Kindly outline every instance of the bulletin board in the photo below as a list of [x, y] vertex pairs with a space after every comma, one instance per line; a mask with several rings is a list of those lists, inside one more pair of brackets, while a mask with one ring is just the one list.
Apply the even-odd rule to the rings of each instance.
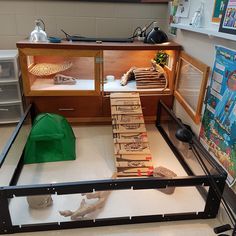
[[220, 46], [216, 46], [216, 53], [212, 76], [205, 100], [205, 109], [200, 132], [200, 141], [224, 168], [228, 173], [227, 183], [231, 186], [235, 183], [236, 179], [236, 51]]

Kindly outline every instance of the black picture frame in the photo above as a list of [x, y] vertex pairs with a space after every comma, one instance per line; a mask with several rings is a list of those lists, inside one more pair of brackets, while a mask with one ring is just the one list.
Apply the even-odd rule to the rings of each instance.
[[236, 3], [232, 8], [232, 5], [230, 5], [234, 2], [231, 0], [227, 0], [226, 4], [225, 5], [221, 20], [219, 28], [219, 32], [223, 32], [224, 33], [236, 35]]

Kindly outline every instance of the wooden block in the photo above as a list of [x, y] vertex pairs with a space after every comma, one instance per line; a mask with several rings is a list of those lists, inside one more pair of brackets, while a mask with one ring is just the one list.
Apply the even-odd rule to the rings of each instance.
[[151, 176], [153, 171], [153, 167], [149, 167], [145, 168], [117, 168], [117, 175], [120, 176], [133, 176], [131, 175], [138, 176]]
[[127, 173], [135, 173], [140, 172], [144, 173], [151, 172], [153, 173], [153, 166], [149, 166], [151, 167], [140, 167], [134, 168], [136, 167], [128, 168], [122, 167], [118, 167], [118, 171], [120, 172]]
[[124, 167], [128, 168], [141, 167], [153, 167], [153, 163], [150, 161], [119, 161], [121, 162], [117, 161], [116, 163], [116, 167], [119, 168], [123, 167], [124, 169]]
[[113, 136], [114, 143], [129, 143], [144, 142], [142, 143], [148, 142], [147, 133], [145, 132], [140, 133], [142, 132], [138, 133], [114, 133]]
[[116, 154], [115, 157], [117, 161], [151, 161], [152, 159], [151, 155], [147, 154], [134, 154], [136, 155], [130, 154]]
[[150, 85], [164, 85], [167, 83], [164, 81], [140, 81], [135, 84], [139, 86], [140, 85], [147, 85], [145, 84]]
[[111, 106], [111, 113], [112, 115], [119, 114], [141, 114], [142, 116], [142, 109], [140, 105], [136, 105], [138, 106]]
[[124, 178], [143, 178], [149, 177], [151, 176], [147, 173], [129, 173], [117, 172], [117, 177]]
[[130, 115], [132, 114], [128, 115], [122, 114], [124, 115], [112, 115], [112, 123], [115, 124], [127, 124], [131, 123], [133, 124], [140, 123], [144, 124], [144, 120], [143, 115], [137, 114], [139, 115]]
[[141, 105], [140, 99], [138, 98], [127, 98], [129, 99], [125, 98], [126, 99], [121, 98], [117, 98], [115, 99], [110, 99], [110, 102], [112, 106], [120, 105], [125, 106], [134, 106]]
[[[150, 155], [150, 149], [149, 149], [147, 136], [139, 95], [138, 93], [112, 93], [110, 96], [111, 105], [112, 123], [113, 131], [114, 149], [116, 161], [116, 165], [119, 177], [126, 177], [135, 176], [133, 177], [149, 176], [153, 174], [153, 166], [152, 159]], [[158, 83], [152, 79], [154, 78], [149, 76], [149, 81], [151, 85], [155, 85]], [[141, 79], [140, 83], [146, 85]]]
[[164, 90], [165, 86], [161, 85], [150, 85], [146, 84], [148, 85], [136, 86], [138, 90], [139, 89], [152, 89], [163, 88]]
[[117, 172], [117, 177], [139, 177], [147, 176], [147, 174], [145, 175], [146, 174], [139, 176], [141, 175], [137, 176], [139, 175], [136, 173], [129, 173]]
[[125, 92], [123, 93], [110, 93], [110, 98], [139, 98], [139, 93], [133, 92], [134, 93], [127, 92], [127, 93]]
[[138, 133], [142, 132], [146, 132], [146, 129], [144, 124], [119, 124], [117, 125], [112, 125], [113, 129], [113, 133], [134, 133], [138, 132]]
[[150, 154], [150, 150], [148, 144], [146, 143], [127, 143], [123, 144], [114, 144], [115, 155], [116, 154]]

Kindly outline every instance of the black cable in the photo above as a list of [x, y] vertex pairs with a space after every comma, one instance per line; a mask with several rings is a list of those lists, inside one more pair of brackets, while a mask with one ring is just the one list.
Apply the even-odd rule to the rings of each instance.
[[134, 38], [138, 36], [140, 36], [137, 34], [135, 34], [138, 29], [140, 29], [140, 35], [141, 36], [146, 36], [146, 32], [155, 21], [152, 21], [152, 22], [147, 25], [145, 25], [142, 29], [140, 26], [136, 27], [136, 28], [133, 33], [132, 37], [128, 38], [130, 39]]
[[36, 20], [40, 21], [43, 25], [43, 31], [47, 30], [46, 29], [45, 24], [43, 20], [39, 18], [39, 19]]
[[62, 29], [60, 30], [65, 34], [67, 41], [71, 36]]
[[[140, 26], [136, 27], [131, 37], [127, 38], [129, 39], [133, 39], [138, 36], [139, 36], [137, 32], [136, 34], [137, 30], [140, 30], [140, 36], [144, 35], [145, 37], [147, 29], [149, 29], [149, 27], [156, 21], [153, 21], [150, 23], [146, 26], [146, 24], [142, 29]], [[65, 36], [68, 41], [74, 39], [72, 38], [77, 39], [75, 38], [79, 39], [86, 38], [86, 37], [78, 35], [74, 34], [76, 35], [71, 35], [66, 32], [62, 29], [61, 30], [65, 35]], [[44, 22], [40, 19], [39, 20], [43, 23], [44, 27], [44, 31], [45, 30], [45, 26]]]
[[146, 31], [155, 21], [152, 21], [148, 26], [144, 26], [146, 27]]
[[[199, 154], [194, 145], [193, 146], [191, 142], [190, 145], [190, 146], [201, 167], [205, 174], [209, 177], [210, 181], [213, 186], [215, 192], [218, 199], [222, 201], [221, 202], [231, 222], [234, 226], [235, 228], [236, 220], [230, 208], [219, 191], [218, 187], [215, 182], [213, 178], [209, 172], [205, 164], [202, 160]], [[227, 230], [229, 230], [228, 227]], [[233, 230], [236, 231], [236, 229]], [[233, 229], [232, 227], [231, 229]]]
[[236, 236], [236, 226], [235, 224], [233, 231], [232, 236]]
[[137, 27], [136, 27], [133, 33], [132, 37], [130, 37], [130, 39], [134, 38], [140, 35], [136, 34], [135, 34], [138, 29], [140, 30], [140, 34], [142, 32], [142, 28], [139, 26]]
[[66, 38], [68, 41], [74, 38], [76, 38], [80, 39], [85, 38], [85, 37], [78, 35], [74, 34], [76, 35], [71, 35], [67, 33], [62, 29], [60, 30], [65, 34]]

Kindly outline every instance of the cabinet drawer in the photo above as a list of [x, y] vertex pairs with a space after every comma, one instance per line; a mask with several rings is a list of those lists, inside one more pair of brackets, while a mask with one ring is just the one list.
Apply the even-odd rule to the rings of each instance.
[[91, 96], [87, 97], [48, 97], [32, 98], [37, 110], [37, 112], [48, 112], [53, 113], [60, 114], [66, 117], [97, 117], [102, 115], [102, 105], [101, 98], [96, 96]]
[[19, 101], [21, 100], [20, 91], [18, 83], [14, 83], [4, 84], [0, 83], [0, 103], [3, 102], [8, 102]]
[[0, 60], [0, 81], [12, 80], [17, 78], [16, 71], [16, 69], [14, 65], [14, 61], [12, 60]]
[[110, 97], [103, 97], [103, 116], [107, 117], [111, 117], [111, 110], [110, 101]]
[[22, 108], [21, 104], [9, 104], [5, 105], [0, 105], [0, 123], [5, 123], [18, 122], [22, 114]]

